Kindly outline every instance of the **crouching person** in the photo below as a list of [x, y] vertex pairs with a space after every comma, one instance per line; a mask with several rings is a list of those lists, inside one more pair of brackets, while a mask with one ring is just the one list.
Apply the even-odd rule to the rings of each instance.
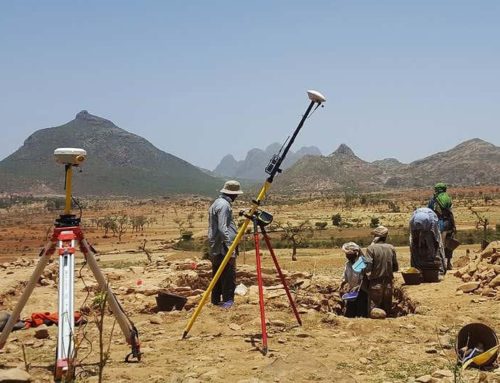
[[385, 312], [386, 316], [390, 316], [392, 308], [393, 284], [393, 273], [399, 270], [399, 268], [396, 256], [396, 251], [393, 245], [386, 243], [388, 233], [388, 229], [383, 226], [379, 226], [370, 233], [374, 236], [372, 243], [368, 246], [365, 257], [368, 264], [366, 269], [369, 286], [370, 312], [370, 317], [372, 308], [382, 309]]
[[355, 242], [348, 242], [343, 245], [342, 249], [347, 259], [344, 270], [343, 278], [340, 289], [344, 291], [346, 290], [353, 296], [348, 299], [346, 299], [345, 316], [350, 318], [359, 317], [368, 317], [368, 299], [367, 282], [363, 283], [364, 279], [364, 272], [363, 267], [354, 269], [353, 266], [363, 255], [360, 247]]

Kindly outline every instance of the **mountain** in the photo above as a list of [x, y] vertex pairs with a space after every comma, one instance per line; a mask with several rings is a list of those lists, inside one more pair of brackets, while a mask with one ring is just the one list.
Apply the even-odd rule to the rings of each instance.
[[464, 142], [447, 151], [437, 153], [411, 163], [406, 167], [404, 166], [398, 169], [397, 175], [387, 180], [388, 183], [403, 186], [428, 186], [440, 181], [455, 185], [500, 184], [500, 147], [485, 141], [478, 138], [475, 138]]
[[285, 171], [283, 175], [277, 178], [276, 187], [281, 190], [288, 189], [295, 192], [306, 191], [331, 190], [343, 189], [370, 190], [378, 187], [382, 181], [384, 173], [382, 169], [375, 165], [365, 161], [356, 156], [352, 150], [345, 144], [341, 144], [333, 153], [327, 156], [306, 156], [299, 160], [291, 167]]
[[1, 191], [39, 193], [63, 193], [64, 181], [64, 166], [55, 163], [53, 156], [54, 149], [60, 147], [73, 147], [82, 148], [87, 151], [87, 159], [81, 167], [81, 173], [74, 173], [74, 191], [76, 195], [97, 195], [150, 196], [182, 193], [212, 195], [220, 188], [221, 181], [204, 173], [198, 168], [179, 158], [160, 150], [143, 138], [119, 128], [109, 120], [93, 115], [84, 110], [78, 113], [73, 120], [61, 126], [38, 130], [26, 139], [22, 147], [0, 162]]
[[408, 164], [404, 164], [393, 158], [369, 162], [359, 159], [347, 145], [341, 144], [330, 156], [305, 156], [284, 172], [283, 176], [277, 177], [276, 186], [280, 191], [309, 192], [321, 190], [344, 190], [348, 189], [360, 191], [380, 190], [386, 188], [429, 187], [440, 181], [456, 185], [500, 184], [500, 147], [476, 138], [464, 142], [447, 151], [434, 154]]
[[[237, 161], [231, 154], [226, 155], [217, 166], [213, 172], [221, 177], [245, 179], [250, 180], [262, 180], [266, 178], [266, 174], [264, 170], [272, 156], [280, 151], [281, 145], [277, 143], [273, 143], [264, 150], [256, 148], [249, 150], [244, 160]], [[317, 147], [313, 146], [299, 148], [298, 152], [289, 151], [282, 166], [283, 169], [290, 167], [301, 158], [308, 155], [319, 156], [322, 154]]]

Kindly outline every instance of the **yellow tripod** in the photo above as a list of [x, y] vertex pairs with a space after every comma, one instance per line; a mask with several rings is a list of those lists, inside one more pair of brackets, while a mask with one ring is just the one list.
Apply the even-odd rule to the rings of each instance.
[[214, 287], [221, 275], [231, 256], [236, 249], [250, 222], [257, 210], [264, 199], [277, 173], [281, 172], [280, 167], [296, 137], [312, 110], [315, 104], [317, 109], [322, 103], [326, 101], [325, 97], [320, 93], [310, 89], [307, 93], [310, 100], [310, 103], [306, 111], [285, 148], [282, 147], [278, 153], [273, 156], [265, 170], [269, 175], [262, 187], [256, 199], [252, 201], [252, 205], [246, 215], [245, 213], [246, 218], [243, 224], [240, 228], [233, 242], [229, 248], [222, 262], [204, 294], [194, 313], [191, 317], [184, 331], [182, 338], [186, 337], [200, 313]]

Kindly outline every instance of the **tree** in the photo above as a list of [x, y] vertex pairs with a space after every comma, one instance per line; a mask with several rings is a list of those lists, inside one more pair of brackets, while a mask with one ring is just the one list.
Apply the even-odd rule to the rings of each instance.
[[335, 213], [337, 214], [332, 215], [331, 220], [332, 218], [332, 225], [339, 227], [341, 224], [342, 218], [340, 213]]
[[116, 231], [118, 235], [118, 240], [121, 242], [122, 235], [126, 232], [129, 223], [129, 219], [127, 215], [121, 215], [117, 217], [116, 218]]
[[481, 248], [483, 249], [488, 245], [487, 236], [488, 231], [488, 227], [490, 223], [489, 219], [484, 215], [480, 215], [478, 211], [473, 210], [470, 206], [470, 211], [476, 216], [477, 220], [475, 225], [478, 230], [482, 228], [483, 232], [483, 240]]
[[380, 219], [377, 217], [371, 217], [370, 226], [371, 228], [375, 228], [379, 226], [380, 224]]
[[110, 230], [114, 233], [112, 234], [115, 235], [117, 231], [117, 226], [116, 217], [107, 216], [102, 219], [101, 226], [103, 228], [104, 232], [104, 238], [107, 238], [108, 234]]
[[314, 234], [313, 229], [310, 224], [307, 220], [294, 225], [290, 222], [286, 222], [286, 224], [277, 224], [283, 231], [281, 238], [290, 242], [292, 246], [292, 261], [297, 261], [297, 249], [299, 245], [303, 243], [306, 238], [311, 238]]

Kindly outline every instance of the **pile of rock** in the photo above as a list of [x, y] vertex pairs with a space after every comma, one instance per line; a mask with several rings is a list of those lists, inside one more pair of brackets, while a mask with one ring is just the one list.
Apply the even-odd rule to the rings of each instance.
[[465, 259], [468, 263], [454, 272], [453, 275], [461, 279], [464, 283], [457, 288], [459, 293], [472, 293], [500, 300], [500, 241], [493, 241], [484, 250], [472, 259]]
[[[179, 295], [187, 298], [187, 302], [184, 308], [188, 310], [196, 305], [212, 279], [212, 266], [210, 260], [186, 259], [185, 260], [171, 261], [157, 260], [155, 265], [148, 266], [144, 269], [145, 273], [161, 270], [165, 278], [156, 286], [149, 286], [147, 289], [141, 286], [126, 289], [121, 293], [130, 294], [143, 294], [149, 296], [164, 292]], [[307, 272], [291, 272], [282, 270], [287, 284], [299, 308], [308, 310], [313, 309], [318, 311], [340, 313], [342, 309], [343, 304], [339, 290], [339, 280], [323, 276], [315, 276]], [[280, 279], [274, 268], [262, 268], [262, 275], [266, 304], [278, 308], [284, 308], [289, 306], [288, 299]], [[237, 282], [246, 286], [248, 290], [243, 299], [246, 303], [257, 304], [259, 300], [256, 269], [254, 265], [238, 264], [237, 271]], [[146, 311], [154, 309], [149, 306]]]
[[[18, 269], [35, 265], [36, 261], [35, 259], [21, 258], [19, 258], [14, 261], [10, 262], [5, 262], [0, 264], [0, 270], [3, 269], [9, 271], [9, 270]], [[7, 274], [11, 274], [8, 271]]]

